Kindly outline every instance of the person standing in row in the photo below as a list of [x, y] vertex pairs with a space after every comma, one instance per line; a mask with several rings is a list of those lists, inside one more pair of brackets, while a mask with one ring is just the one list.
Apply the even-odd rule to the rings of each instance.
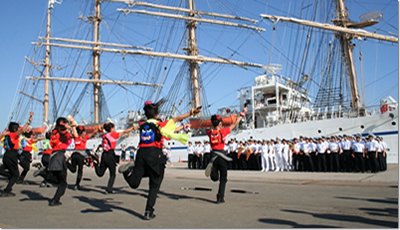
[[211, 160], [211, 147], [209, 142], [208, 141], [204, 141], [204, 149], [203, 164], [204, 168], [208, 165]]
[[[50, 157], [53, 151], [50, 143], [51, 133], [51, 131], [47, 131], [49, 132], [46, 132], [44, 141], [43, 142], [43, 151], [41, 154], [42, 155], [41, 162], [42, 165], [39, 168], [39, 170], [43, 167], [47, 169], [50, 161]], [[40, 187], [47, 187], [47, 182], [45, 179], [41, 182]], [[38, 154], [40, 155], [40, 153]]]
[[364, 162], [365, 154], [365, 144], [361, 139], [361, 135], [357, 135], [356, 137], [356, 141], [353, 143], [351, 148], [353, 152], [352, 155], [352, 156], [354, 159], [354, 171], [356, 172], [360, 172], [360, 170], [363, 174], [365, 171], [365, 166]]
[[207, 167], [205, 171], [206, 176], [210, 176], [212, 181], [220, 181], [216, 204], [225, 202], [224, 197], [225, 193], [225, 189], [227, 181], [227, 171], [228, 161], [224, 158], [228, 158], [224, 151], [225, 141], [225, 137], [236, 127], [247, 112], [247, 106], [245, 106], [243, 110], [237, 118], [235, 122], [229, 126], [223, 129], [223, 123], [222, 118], [218, 115], [214, 115], [211, 117], [211, 121], [213, 128], [206, 131], [206, 133], [210, 140], [212, 150], [211, 154], [212, 160]]
[[105, 129], [106, 133], [102, 135], [102, 144], [103, 152], [100, 163], [99, 158], [96, 154], [92, 155], [94, 158], [94, 164], [95, 172], [98, 177], [103, 177], [107, 169], [109, 170], [109, 179], [105, 190], [105, 194], [113, 194], [113, 185], [115, 181], [116, 173], [116, 166], [119, 162], [119, 160], [115, 154], [115, 148], [117, 143], [117, 139], [126, 134], [137, 128], [136, 126], [131, 127], [121, 132], [116, 132], [114, 123], [108, 122], [102, 125], [104, 126], [98, 131], [104, 131]]
[[369, 167], [372, 173], [376, 173], [379, 172], [378, 155], [379, 146], [377, 141], [373, 139], [375, 138], [374, 137], [371, 133], [368, 137], [368, 141], [367, 141], [365, 146], [367, 153], [367, 158], [369, 163]]
[[316, 153], [318, 161], [318, 171], [321, 172], [327, 172], [327, 164], [326, 155], [327, 147], [325, 143], [323, 143], [322, 138], [318, 138], [317, 143], [317, 153]]
[[192, 141], [191, 143], [189, 140], [187, 149], [188, 155], [188, 167], [189, 169], [193, 168], [194, 153], [195, 151], [193, 144], [192, 146]]
[[8, 127], [8, 131], [6, 131], [0, 134], [0, 138], [4, 138], [4, 148], [6, 151], [3, 156], [3, 165], [0, 166], [0, 175], [4, 176], [8, 178], [8, 183], [6, 187], [3, 191], [0, 191], [0, 197], [11, 197], [16, 195], [11, 192], [13, 186], [19, 178], [18, 158], [19, 136], [24, 132], [25, 132], [31, 123], [33, 118], [33, 112], [30, 112], [30, 116], [26, 124], [21, 128], [18, 123], [14, 122], [10, 122]]

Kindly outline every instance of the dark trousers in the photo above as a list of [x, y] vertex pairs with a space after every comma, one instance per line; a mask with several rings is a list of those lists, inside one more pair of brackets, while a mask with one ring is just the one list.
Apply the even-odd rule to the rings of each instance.
[[312, 167], [313, 171], [317, 171], [319, 170], [318, 167], [319, 163], [318, 162], [318, 157], [316, 156], [316, 152], [311, 152], [310, 154], [312, 165]]
[[351, 151], [349, 150], [344, 150], [342, 155], [343, 157], [343, 164], [344, 170], [345, 172], [349, 172], [353, 171], [353, 161], [351, 155]]
[[304, 154], [303, 156], [303, 160], [304, 170], [305, 171], [311, 172], [315, 170], [314, 169], [311, 156], [309, 155]]
[[371, 172], [374, 173], [379, 172], [379, 167], [378, 160], [376, 156], [376, 152], [374, 151], [369, 151], [368, 154], [369, 160], [369, 164]]
[[203, 168], [205, 169], [210, 162], [211, 160], [211, 153], [204, 153], [203, 160]]
[[238, 163], [239, 169], [244, 170], [246, 170], [248, 168], [246, 158], [246, 154], [240, 154], [240, 156], [238, 160], [239, 161]]
[[232, 157], [232, 161], [230, 162], [232, 166], [232, 170], [233, 169], [235, 170], [239, 168], [238, 163], [239, 165], [239, 160], [237, 156], [237, 152], [234, 152], [230, 153], [230, 155], [231, 159]]
[[193, 154], [188, 154], [188, 168], [191, 169], [193, 165], [193, 157], [194, 159]]
[[[127, 182], [130, 187], [136, 189], [140, 185], [141, 179], [145, 176], [149, 175], [149, 188], [145, 210], [147, 211], [154, 212], [154, 206], [156, 202], [157, 194], [160, 188], [163, 179], [165, 166], [160, 162], [151, 162], [158, 160], [157, 157], [150, 160], [143, 160], [147, 157], [141, 157], [142, 152], [138, 152], [137, 159], [136, 157], [135, 165], [132, 170], [128, 170], [123, 173], [124, 178]], [[143, 154], [157, 154], [162, 155], [161, 149], [156, 152], [146, 152]], [[153, 167], [159, 168], [157, 173]]]
[[292, 164], [295, 171], [300, 171], [300, 155], [298, 154], [293, 154], [292, 159]]
[[26, 176], [30, 168], [30, 165], [32, 161], [31, 157], [31, 153], [27, 151], [23, 151], [19, 157], [19, 163], [23, 169], [23, 170], [19, 178], [18, 177], [18, 181], [22, 182]]
[[84, 158], [80, 153], [74, 152], [71, 157], [71, 162], [67, 162], [67, 166], [69, 170], [73, 173], [77, 172], [77, 176], [75, 185], [77, 185], [79, 186], [82, 179], [83, 174]]
[[354, 171], [356, 172], [360, 172], [360, 171], [364, 173], [365, 171], [365, 167], [363, 153], [359, 152], [355, 152], [354, 155], [355, 156], [354, 161], [355, 162], [354, 167]]
[[[213, 162], [213, 165], [212, 170], [210, 175], [211, 179], [211, 180], [215, 181], [215, 182], [219, 180], [220, 181], [219, 186], [218, 194], [217, 195], [217, 199], [224, 199], [225, 189], [227, 181], [227, 168], [228, 162], [222, 158], [221, 157], [217, 157]], [[213, 153], [211, 153], [212, 158], [214, 158], [216, 155]]]
[[194, 158], [193, 162], [194, 160], [193, 168], [196, 169], [202, 169], [203, 167], [202, 162], [203, 164], [203, 158], [202, 154], [196, 155], [195, 153]]
[[3, 165], [0, 169], [0, 175], [7, 177], [9, 181], [5, 189], [4, 188], [4, 192], [8, 193], [12, 191], [12, 187], [16, 182], [19, 176], [18, 161], [18, 151], [16, 150], [7, 150], [3, 156]]
[[50, 159], [50, 154], [43, 154], [41, 160], [43, 167], [47, 167], [49, 163]]
[[97, 176], [102, 177], [107, 169], [109, 170], [109, 178], [106, 190], [107, 192], [112, 193], [113, 185], [115, 180], [116, 174], [116, 167], [115, 154], [114, 150], [104, 151], [103, 153], [100, 165], [96, 164], [94, 165]]
[[331, 152], [331, 168], [333, 172], [339, 172], [340, 168], [339, 157], [339, 153], [337, 152]]
[[321, 154], [320, 152], [317, 156], [318, 158], [318, 171], [321, 172], [327, 172], [327, 166], [326, 157], [325, 153]]

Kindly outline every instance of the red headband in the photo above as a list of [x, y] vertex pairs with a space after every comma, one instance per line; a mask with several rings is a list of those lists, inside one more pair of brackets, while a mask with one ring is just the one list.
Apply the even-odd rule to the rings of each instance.
[[147, 106], [147, 105], [151, 105], [153, 103], [150, 101], [146, 101], [144, 105]]

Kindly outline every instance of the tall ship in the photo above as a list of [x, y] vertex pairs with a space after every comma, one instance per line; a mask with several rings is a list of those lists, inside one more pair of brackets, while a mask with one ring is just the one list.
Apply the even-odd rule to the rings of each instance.
[[[119, 129], [124, 129], [145, 119], [142, 108], [145, 101], [156, 101], [163, 98], [168, 101], [162, 106], [161, 118], [166, 119], [187, 112], [190, 108], [203, 106], [202, 114], [184, 121], [192, 128], [183, 131], [191, 135], [190, 141], [206, 141], [205, 130], [210, 127], [210, 114], [218, 113], [223, 117], [225, 126], [231, 124], [244, 106], [248, 106], [248, 113], [236, 129], [229, 135], [228, 139], [244, 140], [253, 139], [257, 140], [281, 138], [290, 139], [300, 136], [314, 137], [340, 135], [381, 135], [389, 147], [387, 159], [389, 163], [398, 163], [398, 104], [393, 95], [386, 94], [398, 90], [398, 82], [384, 82], [388, 75], [398, 75], [397, 62], [382, 64], [370, 49], [369, 43], [384, 47], [388, 52], [398, 54], [398, 36], [392, 33], [384, 35], [369, 29], [385, 22], [382, 11], [364, 12], [357, 21], [351, 20], [345, 0], [332, 0], [288, 1], [288, 4], [277, 4], [271, 1], [214, 1], [158, 1], [104, 0], [62, 2], [54, 0], [48, 0], [43, 33], [33, 44], [33, 55], [26, 58], [20, 85], [10, 113], [10, 120], [22, 121], [27, 119], [27, 111], [35, 111], [33, 124], [34, 133], [41, 134], [52, 128], [57, 117], [70, 115], [90, 132], [103, 123], [109, 121], [116, 123]], [[172, 147], [172, 161], [187, 160], [186, 146], [174, 141], [166, 141], [166, 146]], [[118, 140], [117, 153], [123, 147], [137, 147], [139, 133], [133, 132]], [[389, 66], [383, 74], [375, 72], [375, 77], [371, 77], [371, 66], [364, 66], [364, 60], [376, 60], [376, 66], [381, 65]], [[88, 141], [88, 149], [96, 148], [101, 141], [98, 137]], [[375, 85], [385, 94], [375, 92]]]

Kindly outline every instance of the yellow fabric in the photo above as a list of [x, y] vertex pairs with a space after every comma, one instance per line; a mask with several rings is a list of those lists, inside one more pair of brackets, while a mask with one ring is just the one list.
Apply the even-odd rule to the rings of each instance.
[[32, 145], [32, 149], [34, 153], [38, 152], [40, 150], [36, 147], [36, 143], [33, 143]]
[[[160, 128], [160, 131], [162, 135], [170, 139], [173, 139], [178, 141], [182, 143], [182, 144], [186, 144], [189, 138], [189, 135], [187, 134], [175, 133], [176, 125], [172, 118], [170, 119], [164, 127]], [[150, 122], [157, 123], [158, 121], [154, 119], [151, 119], [147, 121]]]

